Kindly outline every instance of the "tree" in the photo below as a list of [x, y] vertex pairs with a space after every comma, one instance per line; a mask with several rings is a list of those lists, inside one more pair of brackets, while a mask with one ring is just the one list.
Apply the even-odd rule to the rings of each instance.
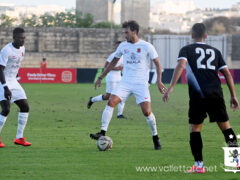
[[17, 21], [17, 18], [12, 18], [4, 14], [3, 13], [0, 17], [0, 21], [1, 21], [0, 27], [9, 27], [13, 26], [13, 23]]
[[54, 26], [57, 27], [73, 27], [74, 25], [75, 15], [70, 12], [64, 13], [66, 12], [59, 12], [61, 13], [56, 13], [54, 17]]
[[88, 28], [92, 26], [94, 21], [93, 18], [93, 16], [92, 15], [88, 13], [83, 17], [83, 16], [82, 12], [76, 11], [75, 17], [76, 19], [75, 18], [76, 22], [75, 20], [76, 26], [74, 27], [83, 27]]
[[31, 17], [32, 18], [27, 18], [24, 16], [21, 17], [21, 26], [26, 27], [34, 27], [39, 26], [39, 22], [37, 21], [39, 21], [37, 16], [33, 14]]
[[[111, 22], [99, 22], [101, 23], [97, 23], [92, 26], [92, 27], [97, 28], [110, 28], [111, 26]], [[112, 26], [114, 28], [120, 28], [120, 25], [117, 25], [113, 23]]]
[[54, 27], [54, 16], [51, 15], [47, 13], [45, 13], [45, 14], [40, 16], [39, 18], [41, 23], [40, 22], [40, 26], [47, 27]]

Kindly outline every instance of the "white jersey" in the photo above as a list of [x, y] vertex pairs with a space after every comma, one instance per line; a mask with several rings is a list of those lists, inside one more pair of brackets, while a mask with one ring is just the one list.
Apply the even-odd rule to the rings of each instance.
[[5, 66], [4, 73], [6, 81], [8, 81], [15, 80], [22, 61], [24, 57], [25, 52], [25, 48], [26, 47], [22, 46], [18, 49], [15, 48], [12, 44], [13, 43], [9, 43], [1, 50], [0, 57], [0, 65]]
[[[109, 72], [106, 77], [106, 81], [109, 82], [119, 82], [121, 79], [121, 70], [113, 70]], [[109, 63], [114, 59], [115, 55], [116, 52], [114, 52], [108, 57], [107, 62], [109, 62]], [[123, 64], [123, 58], [122, 55], [118, 62], [115, 66], [115, 67], [122, 66]]]
[[123, 73], [122, 80], [123, 82], [139, 84], [144, 84], [148, 83], [149, 77], [149, 72], [150, 60], [152, 60], [158, 57], [158, 55], [153, 45], [143, 40], [139, 40], [137, 43], [133, 44], [126, 41], [122, 42], [119, 46], [116, 51], [115, 57], [119, 58], [123, 55]]

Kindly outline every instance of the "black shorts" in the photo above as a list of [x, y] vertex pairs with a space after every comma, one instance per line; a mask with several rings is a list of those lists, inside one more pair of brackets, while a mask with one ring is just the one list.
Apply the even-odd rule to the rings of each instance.
[[229, 120], [228, 115], [226, 109], [225, 103], [223, 98], [219, 97], [221, 98], [215, 98], [195, 99], [190, 99], [189, 104], [189, 113], [188, 111], [189, 119], [189, 123], [192, 124], [201, 124], [207, 116], [207, 114], [208, 114], [210, 122], [225, 122]]

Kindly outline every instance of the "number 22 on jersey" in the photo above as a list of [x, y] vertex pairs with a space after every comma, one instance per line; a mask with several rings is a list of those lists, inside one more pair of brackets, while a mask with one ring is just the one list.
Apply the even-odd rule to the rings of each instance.
[[[206, 49], [206, 51], [203, 51], [205, 50], [199, 47], [198, 46], [195, 50], [196, 54], [200, 54], [199, 58], [197, 60], [197, 68], [200, 69], [209, 69], [214, 70], [217, 68], [213, 65], [211, 65], [212, 61], [216, 60], [215, 59], [215, 51], [212, 49]], [[201, 62], [205, 59], [207, 53], [208, 56], [209, 54], [210, 56], [206, 61], [206, 65]]]

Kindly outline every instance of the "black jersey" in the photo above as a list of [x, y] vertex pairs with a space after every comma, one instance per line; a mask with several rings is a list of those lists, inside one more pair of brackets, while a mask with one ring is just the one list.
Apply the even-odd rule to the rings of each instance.
[[194, 43], [184, 47], [180, 50], [178, 60], [183, 59], [187, 60], [187, 65], [186, 69], [187, 73], [187, 77], [189, 88], [189, 94], [190, 98], [210, 98], [223, 97], [222, 89], [220, 80], [218, 76], [218, 71], [226, 67], [227, 67], [223, 59], [220, 51], [215, 48], [204, 43]]

